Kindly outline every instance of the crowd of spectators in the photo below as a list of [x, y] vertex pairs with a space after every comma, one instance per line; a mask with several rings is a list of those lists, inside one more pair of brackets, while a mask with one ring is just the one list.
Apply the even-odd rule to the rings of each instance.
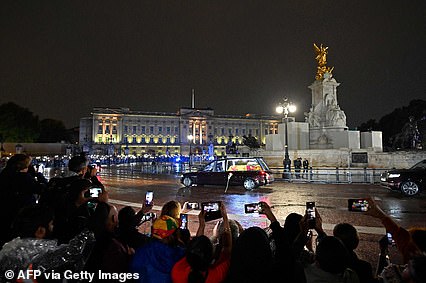
[[[73, 278], [70, 282], [101, 281], [105, 280], [119, 282], [206, 282], [210, 283], [219, 282], [241, 283], [246, 282], [345, 282], [349, 283], [366, 282], [426, 282], [426, 228], [404, 229], [388, 216], [372, 198], [367, 198], [370, 208], [366, 214], [381, 220], [384, 226], [393, 236], [404, 262], [398, 266], [389, 262], [386, 237], [379, 242], [381, 251], [378, 267], [374, 270], [370, 263], [358, 258], [356, 251], [359, 241], [359, 235], [355, 227], [348, 223], [339, 223], [334, 227], [332, 235], [327, 235], [322, 226], [322, 219], [319, 211], [315, 208], [315, 220], [312, 224], [306, 215], [290, 213], [281, 226], [268, 203], [260, 202], [261, 212], [271, 222], [267, 230], [257, 227], [244, 228], [236, 221], [228, 218], [225, 204], [220, 204], [221, 219], [216, 223], [211, 237], [206, 237], [206, 212], [201, 209], [198, 215], [198, 228], [195, 235], [191, 235], [189, 230], [181, 227], [180, 214], [187, 209], [174, 199], [164, 204], [157, 218], [152, 221], [151, 234], [145, 235], [137, 228], [153, 207], [144, 203], [138, 211], [128, 206], [119, 210], [109, 202], [108, 192], [96, 176], [96, 169], [89, 167], [85, 156], [75, 156], [68, 163], [69, 172], [66, 176], [56, 177], [48, 181], [41, 175], [32, 170], [31, 157], [23, 154], [15, 154], [0, 175], [3, 223], [4, 228], [1, 234], [0, 267], [0, 282], [37, 282], [52, 281], [51, 274], [63, 274], [67, 271], [95, 274], [94, 278]], [[47, 276], [34, 277], [34, 272], [24, 273], [33, 275], [22, 280], [20, 271], [38, 271]], [[90, 194], [93, 188], [99, 189], [97, 196]], [[55, 279], [63, 283], [63, 277]], [[109, 276], [100, 278], [101, 273]]]

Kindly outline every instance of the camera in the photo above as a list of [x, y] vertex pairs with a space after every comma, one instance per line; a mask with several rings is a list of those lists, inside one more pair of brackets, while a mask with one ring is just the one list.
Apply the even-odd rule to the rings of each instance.
[[214, 202], [205, 202], [201, 203], [202, 210], [206, 212], [205, 215], [205, 221], [209, 221], [221, 218], [222, 217], [220, 209], [221, 202], [220, 201], [216, 201]]
[[367, 200], [363, 199], [348, 199], [348, 209], [349, 211], [362, 212], [368, 211], [369, 207], [369, 204]]
[[102, 188], [90, 188], [86, 193], [85, 191], [84, 197], [89, 198], [98, 198], [100, 193], [102, 193]]
[[308, 217], [308, 225], [310, 229], [316, 228], [315, 227], [316, 222], [315, 207], [315, 202], [306, 202], [306, 213]]
[[147, 191], [145, 197], [145, 202], [146, 206], [152, 206], [153, 198], [153, 196], [154, 192], [152, 191]]
[[180, 229], [188, 229], [188, 214], [180, 214]]
[[200, 207], [199, 203], [195, 202], [188, 202], [187, 204], [187, 208], [190, 209], [199, 209]]
[[262, 207], [260, 203], [249, 203], [251, 204], [246, 204], [244, 205], [245, 211], [245, 213], [262, 213]]

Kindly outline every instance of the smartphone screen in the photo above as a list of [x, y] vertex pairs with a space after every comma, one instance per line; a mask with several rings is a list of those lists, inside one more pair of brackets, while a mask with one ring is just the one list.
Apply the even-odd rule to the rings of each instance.
[[348, 209], [349, 211], [362, 212], [368, 211], [369, 207], [368, 201], [364, 199], [348, 199]]
[[308, 220], [309, 228], [314, 228], [315, 226], [315, 202], [306, 202], [306, 213], [308, 217]]
[[205, 221], [208, 221], [221, 218], [222, 217], [220, 209], [220, 202], [204, 202], [202, 203], [201, 204], [202, 210], [206, 212], [205, 215]]
[[153, 193], [155, 192], [152, 191], [147, 191], [146, 193], [145, 202], [146, 206], [152, 206], [153, 197]]
[[102, 189], [100, 188], [91, 188], [90, 187], [89, 192], [90, 197], [95, 198], [99, 197], [99, 194], [102, 193]]
[[187, 204], [187, 208], [192, 209], [199, 209], [199, 203], [195, 202], [188, 202]]
[[248, 204], [245, 204], [245, 213], [260, 213], [261, 208], [259, 203], [252, 203]]
[[180, 214], [180, 224], [181, 222], [180, 228], [183, 229], [188, 229], [188, 215], [186, 214]]

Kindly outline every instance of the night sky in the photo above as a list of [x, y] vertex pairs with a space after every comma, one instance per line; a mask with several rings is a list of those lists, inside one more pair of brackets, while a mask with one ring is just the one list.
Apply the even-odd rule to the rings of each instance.
[[237, 115], [251, 113], [270, 115], [275, 113], [276, 104], [286, 96], [298, 106], [297, 119], [303, 121], [303, 112], [309, 111], [311, 100], [310, 84], [315, 80], [316, 64], [313, 43], [329, 46], [328, 66], [334, 66], [333, 77], [342, 84], [338, 88], [338, 103], [347, 116], [347, 125], [353, 128], [370, 119], [377, 119], [399, 107], [406, 106], [412, 99], [426, 99], [426, 0], [396, 1], [346, 1], [342, 0], [328, 1], [283, 0], [277, 1], [209, 1], [205, 0], [167, 1], [38, 1], [0, 1], [0, 104], [11, 101], [29, 109], [41, 118], [51, 118], [64, 121], [67, 127], [78, 126], [80, 118], [89, 116], [93, 107], [128, 107], [133, 110], [169, 112], [174, 113], [181, 107], [191, 107], [191, 88], [196, 89], [195, 107], [211, 107], [218, 114]]

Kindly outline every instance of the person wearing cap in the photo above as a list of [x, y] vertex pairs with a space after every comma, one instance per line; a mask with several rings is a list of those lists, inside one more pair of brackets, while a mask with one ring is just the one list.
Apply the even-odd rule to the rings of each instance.
[[153, 240], [135, 251], [135, 254], [130, 265], [131, 272], [139, 274], [139, 282], [171, 282], [171, 271], [175, 263], [185, 256], [185, 251], [180, 242], [181, 242], [179, 232], [179, 222], [174, 218], [167, 215], [162, 215], [153, 223], [152, 230], [152, 236]]

